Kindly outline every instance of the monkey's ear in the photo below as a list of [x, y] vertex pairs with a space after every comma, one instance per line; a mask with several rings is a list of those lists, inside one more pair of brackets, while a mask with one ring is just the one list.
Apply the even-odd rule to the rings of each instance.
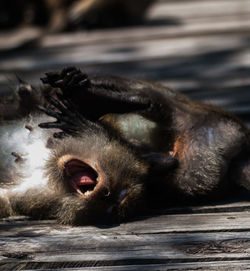
[[145, 159], [149, 162], [151, 171], [154, 173], [159, 174], [167, 174], [169, 171], [174, 169], [178, 167], [179, 163], [179, 161], [174, 157], [167, 153], [168, 154], [156, 153], [153, 152], [145, 154], [143, 156], [144, 160]]

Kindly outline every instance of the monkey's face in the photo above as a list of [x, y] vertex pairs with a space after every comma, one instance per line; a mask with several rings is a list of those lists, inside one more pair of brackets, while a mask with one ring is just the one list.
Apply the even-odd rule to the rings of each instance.
[[131, 151], [117, 141], [108, 139], [105, 135], [101, 134], [87, 134], [79, 138], [75, 137], [64, 139], [54, 152], [51, 158], [48, 162], [49, 185], [54, 189], [61, 201], [60, 210], [58, 210], [58, 218], [61, 223], [70, 224], [86, 224], [94, 222], [111, 222], [126, 218], [141, 208], [141, 204], [143, 200], [143, 191], [146, 179], [147, 167], [142, 161], [139, 161]]
[[56, 166], [62, 176], [63, 191], [75, 194], [80, 197], [87, 199], [91, 197], [95, 197], [103, 193], [108, 193], [106, 186], [106, 177], [96, 160], [89, 158], [85, 155], [75, 155], [69, 151], [69, 153], [58, 157]]

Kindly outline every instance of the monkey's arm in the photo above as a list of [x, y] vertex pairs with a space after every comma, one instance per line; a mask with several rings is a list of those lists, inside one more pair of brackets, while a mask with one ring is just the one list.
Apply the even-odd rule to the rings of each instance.
[[[62, 131], [54, 134], [54, 136], [58, 138], [62, 138], [68, 135], [74, 136], [81, 135], [86, 129], [91, 129], [95, 131], [107, 134], [111, 138], [115, 138], [123, 141], [118, 134], [113, 131], [110, 131], [109, 127], [104, 127], [101, 123], [92, 121], [87, 119], [79, 113], [72, 103], [61, 95], [57, 93], [57, 100], [50, 96], [47, 97], [48, 102], [56, 108], [59, 112], [56, 112], [50, 109], [40, 106], [41, 110], [48, 115], [57, 118], [55, 122], [40, 123], [39, 127], [47, 129], [54, 128], [60, 129]], [[144, 149], [141, 144], [133, 143], [125, 141], [125, 143], [134, 149], [140, 154], [143, 159], [149, 163], [152, 172], [162, 174], [177, 167], [178, 163], [177, 159], [167, 153], [161, 153], [153, 152], [149, 149]]]
[[111, 76], [101, 77], [97, 77], [90, 79], [83, 73], [79, 70], [73, 67], [70, 67], [58, 72], [47, 73], [45, 78], [42, 78], [43, 83], [48, 84], [54, 88], [60, 88], [64, 96], [73, 103], [79, 112], [87, 118], [96, 121], [102, 116], [109, 113], [117, 113], [119, 114], [133, 112], [143, 112], [150, 118], [168, 115], [170, 113], [172, 104], [176, 107], [175, 103], [181, 95], [177, 95], [174, 91], [158, 85], [147, 82]]

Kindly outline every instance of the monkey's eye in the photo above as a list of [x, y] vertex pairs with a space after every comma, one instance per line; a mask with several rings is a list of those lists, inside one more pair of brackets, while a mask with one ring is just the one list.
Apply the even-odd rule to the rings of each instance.
[[97, 179], [98, 175], [96, 171], [89, 165], [82, 161], [77, 159], [71, 159], [65, 163], [64, 167], [66, 175], [66, 176], [72, 187], [75, 191], [81, 195], [88, 196], [94, 189], [97, 183]]

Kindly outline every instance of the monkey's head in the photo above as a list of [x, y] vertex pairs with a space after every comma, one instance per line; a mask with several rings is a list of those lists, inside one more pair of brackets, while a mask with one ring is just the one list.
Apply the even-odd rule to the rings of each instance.
[[58, 213], [58, 219], [61, 223], [78, 225], [96, 222], [113, 222], [122, 220], [133, 215], [144, 207], [144, 187], [148, 170], [148, 166], [136, 156], [130, 148], [120, 142], [116, 139], [111, 139], [103, 133], [97, 133], [90, 130], [85, 132], [80, 137], [69, 137], [63, 140], [57, 148], [53, 150], [52, 155], [47, 164], [47, 173], [49, 177], [49, 184], [58, 195], [60, 201]]

